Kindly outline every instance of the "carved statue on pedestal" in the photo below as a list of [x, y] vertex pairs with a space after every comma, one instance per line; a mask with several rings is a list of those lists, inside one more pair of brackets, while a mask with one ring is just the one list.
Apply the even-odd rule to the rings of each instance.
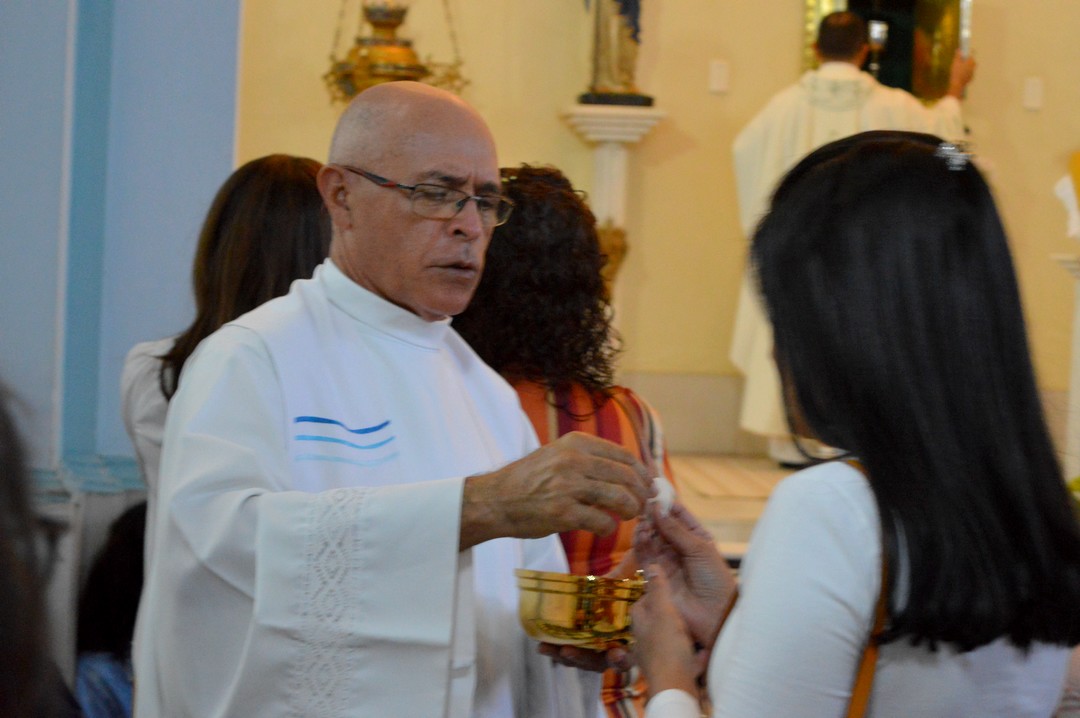
[[611, 219], [607, 219], [597, 229], [601, 251], [607, 260], [601, 270], [603, 280], [609, 301], [612, 297], [614, 282], [628, 250], [625, 229], [615, 226]]
[[584, 104], [609, 104], [651, 106], [654, 102], [652, 98], [639, 92], [635, 84], [636, 59], [640, 38], [639, 14], [641, 0], [586, 0], [586, 9], [593, 9], [594, 35], [592, 59], [593, 71], [590, 91], [580, 96], [578, 101]]

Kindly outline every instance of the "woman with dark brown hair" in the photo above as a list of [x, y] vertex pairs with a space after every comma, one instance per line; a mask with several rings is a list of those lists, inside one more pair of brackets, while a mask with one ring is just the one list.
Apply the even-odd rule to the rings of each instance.
[[135, 345], [127, 355], [121, 380], [122, 412], [126, 429], [133, 442], [141, 471], [151, 492], [156, 485], [165, 415], [169, 400], [175, 392], [185, 362], [199, 343], [221, 326], [269, 300], [286, 293], [293, 280], [309, 277], [328, 254], [330, 235], [329, 218], [314, 180], [321, 164], [312, 159], [275, 154], [250, 161], [233, 172], [215, 196], [201, 230], [193, 268], [196, 315], [191, 325], [177, 336]]
[[[183, 366], [200, 342], [225, 324], [269, 300], [285, 294], [294, 280], [309, 277], [328, 254], [330, 238], [329, 218], [315, 183], [321, 164], [311, 159], [275, 153], [249, 162], [234, 171], [217, 192], [202, 226], [193, 266], [193, 281], [196, 315], [190, 326], [178, 335], [135, 345], [126, 357], [121, 379], [121, 412], [151, 499], [156, 489], [166, 411], [179, 382]], [[106, 550], [96, 564], [80, 601], [80, 656], [77, 683], [79, 699], [87, 716], [128, 715], [131, 709], [131, 637], [142, 579], [142, 563], [132, 564], [132, 557], [143, 555], [144, 514], [154, 508], [143, 503], [119, 519]], [[115, 595], [102, 596], [107, 585], [121, 577]]]

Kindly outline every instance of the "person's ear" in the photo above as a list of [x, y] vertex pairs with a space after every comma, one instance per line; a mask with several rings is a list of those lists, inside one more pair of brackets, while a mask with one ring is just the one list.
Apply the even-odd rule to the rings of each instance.
[[870, 46], [864, 43], [852, 63], [861, 68], [865, 63], [870, 51]]
[[317, 184], [320, 194], [334, 224], [343, 227], [351, 226], [352, 221], [348, 199], [349, 193], [345, 171], [338, 167], [328, 163], [320, 169], [317, 176]]

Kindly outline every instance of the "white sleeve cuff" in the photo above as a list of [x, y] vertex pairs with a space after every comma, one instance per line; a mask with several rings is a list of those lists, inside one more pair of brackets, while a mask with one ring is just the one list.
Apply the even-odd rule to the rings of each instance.
[[645, 718], [700, 718], [701, 710], [698, 700], [687, 692], [680, 689], [667, 689], [657, 694], [650, 699], [646, 706]]

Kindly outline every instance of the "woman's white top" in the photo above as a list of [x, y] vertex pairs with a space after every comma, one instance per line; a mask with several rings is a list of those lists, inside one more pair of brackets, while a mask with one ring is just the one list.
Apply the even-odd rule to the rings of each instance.
[[139, 467], [148, 489], [151, 493], [157, 486], [163, 434], [168, 402], [162, 391], [160, 382], [161, 356], [171, 349], [175, 341], [175, 336], [137, 344], [127, 353], [121, 376], [121, 412], [125, 428], [132, 442]]
[[[881, 583], [881, 535], [876, 502], [862, 473], [840, 461], [809, 468], [784, 479], [776, 488], [755, 528], [741, 571], [740, 596], [717, 641], [707, 670], [713, 717], [840, 718], [846, 714], [857, 667], [872, 625]], [[1069, 657], [1069, 649], [1038, 644], [1026, 654], [1001, 640], [962, 655], [944, 647], [935, 653], [902, 640], [880, 647], [868, 716], [875, 718], [948, 717], [994, 718], [1048, 717], [1053, 711], [1061, 691]], [[697, 718], [701, 713], [696, 699], [682, 691], [670, 690], [657, 694], [647, 706], [647, 718]]]

